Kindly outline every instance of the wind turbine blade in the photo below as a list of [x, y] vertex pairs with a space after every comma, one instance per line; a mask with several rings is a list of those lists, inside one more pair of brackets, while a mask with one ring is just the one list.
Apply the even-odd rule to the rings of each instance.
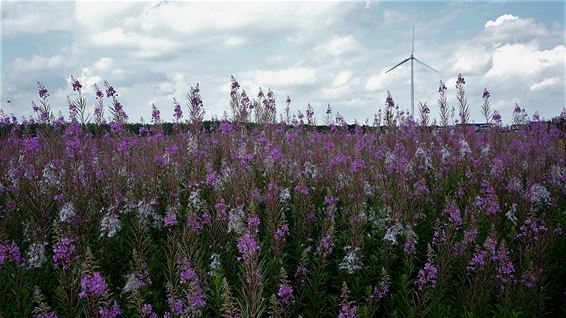
[[412, 58], [408, 58], [404, 60], [393, 67], [385, 72], [386, 73], [387, 73], [399, 66], [406, 62], [410, 60]]
[[424, 66], [438, 73], [439, 71], [435, 69], [428, 65], [416, 58], [414, 58], [415, 60]]
[[414, 28], [413, 26], [412, 35], [412, 49], [411, 53], [413, 56], [414, 52]]

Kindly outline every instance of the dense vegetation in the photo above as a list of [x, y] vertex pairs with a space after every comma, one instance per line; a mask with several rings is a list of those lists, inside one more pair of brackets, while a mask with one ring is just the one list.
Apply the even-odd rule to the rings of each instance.
[[[203, 105], [198, 86], [188, 94], [188, 113], [174, 100], [174, 123], [164, 125], [155, 106], [151, 125], [126, 126], [127, 117], [113, 87], [107, 84], [104, 92], [98, 89], [93, 120], [87, 125], [86, 102], [80, 83], [73, 78], [74, 99], [70, 99], [69, 121], [51, 115], [46, 88], [39, 84], [40, 106], [33, 104], [38, 118], [20, 123], [4, 114], [0, 141], [0, 316], [9, 317], [139, 317], [298, 317], [424, 317], [528, 317], [565, 315], [566, 189], [566, 113], [550, 122], [526, 119], [525, 109], [514, 110], [514, 121], [522, 125], [512, 131], [489, 111], [489, 94], [485, 94], [487, 127], [477, 132], [475, 126], [450, 126], [443, 82], [438, 90], [442, 129], [429, 129], [426, 104], [421, 104], [418, 124], [397, 109], [390, 95], [374, 123], [382, 129], [346, 125], [339, 115], [337, 120], [328, 109], [325, 129], [316, 129], [312, 108], [292, 119], [288, 113], [277, 123], [273, 93], [250, 100], [233, 79], [230, 119], [203, 123]], [[103, 99], [110, 99], [108, 125], [104, 113]], [[461, 108], [461, 123], [466, 123], [468, 109]]]

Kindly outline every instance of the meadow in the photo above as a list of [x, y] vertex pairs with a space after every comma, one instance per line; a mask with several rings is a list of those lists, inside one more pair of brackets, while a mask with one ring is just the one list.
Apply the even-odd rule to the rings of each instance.
[[158, 106], [154, 106], [150, 124], [131, 124], [114, 86], [95, 87], [94, 111], [88, 115], [90, 104], [79, 81], [73, 77], [68, 118], [51, 113], [48, 89], [39, 82], [35, 118], [22, 120], [2, 113], [0, 128], [0, 316], [5, 317], [515, 317], [553, 317], [566, 315], [566, 238], [566, 111], [549, 121], [529, 116], [518, 104], [511, 115], [514, 129], [502, 123], [502, 115], [490, 109], [488, 90], [484, 90], [482, 109], [486, 124], [480, 128], [470, 124], [463, 77], [459, 76], [455, 89], [459, 102], [453, 109], [447, 103], [448, 88], [441, 81], [438, 92], [439, 122], [430, 120], [430, 107], [420, 103], [418, 118], [413, 119], [398, 108], [390, 94], [371, 123], [349, 125], [329, 107], [319, 127], [311, 105], [303, 113], [291, 114], [289, 97], [278, 110], [272, 90], [249, 97], [232, 77], [229, 116], [204, 122], [205, 110], [198, 84], [190, 89], [183, 106], [175, 98], [170, 109], [175, 122], [164, 123]]

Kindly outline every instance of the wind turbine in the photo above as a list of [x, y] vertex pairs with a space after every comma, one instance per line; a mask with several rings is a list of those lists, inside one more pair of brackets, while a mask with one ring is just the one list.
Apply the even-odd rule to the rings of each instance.
[[421, 61], [415, 57], [414, 56], [414, 28], [413, 26], [412, 39], [412, 48], [410, 57], [404, 60], [393, 67], [384, 73], [387, 73], [408, 61], [412, 62], [411, 63], [411, 105], [412, 115], [414, 119], [414, 65], [413, 65], [415, 60], [416, 61], [426, 67], [438, 73], [438, 71], [430, 66]]

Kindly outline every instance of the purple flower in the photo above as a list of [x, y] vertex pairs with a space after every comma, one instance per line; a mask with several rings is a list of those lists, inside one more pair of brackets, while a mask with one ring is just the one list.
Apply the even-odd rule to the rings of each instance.
[[437, 267], [435, 267], [432, 263], [428, 262], [426, 262], [423, 269], [419, 270], [418, 275], [418, 283], [417, 281], [419, 291], [422, 290], [425, 284], [430, 283], [431, 287], [434, 288], [436, 287], [436, 278], [438, 271]]
[[286, 305], [292, 302], [293, 298], [293, 287], [287, 284], [283, 283], [279, 285], [278, 294], [277, 294], [282, 304]]
[[487, 252], [484, 250], [480, 250], [480, 251], [474, 254], [467, 267], [468, 271], [474, 272], [478, 267], [482, 267], [485, 263], [486, 262]]
[[247, 229], [249, 233], [255, 234], [258, 232], [259, 226], [261, 222], [258, 216], [254, 215], [252, 216], [250, 216], [247, 221]]
[[187, 218], [186, 225], [196, 234], [200, 234], [204, 228], [204, 224], [203, 224], [201, 219], [197, 213], [193, 211]]
[[75, 78], [71, 74], [71, 84], [72, 82], [73, 91], [81, 92], [82, 86], [80, 82]]
[[524, 222], [519, 229], [519, 233], [515, 236], [518, 238], [523, 238], [532, 237], [533, 240], [538, 241], [543, 237], [541, 236], [546, 233], [548, 229], [544, 220], [538, 220], [529, 216]]
[[10, 243], [11, 244], [6, 244], [0, 243], [0, 265], [4, 264], [8, 262], [12, 262], [17, 264], [25, 268], [26, 263], [24, 258], [22, 257], [20, 249], [14, 242]]
[[352, 172], [357, 172], [357, 171], [365, 169], [366, 167], [365, 161], [361, 159], [356, 159], [352, 164], [351, 168]]
[[171, 227], [176, 225], [177, 223], [177, 216], [175, 210], [171, 209], [166, 214], [164, 218], [164, 223], [165, 227]]
[[394, 108], [395, 106], [395, 104], [391, 95], [388, 90], [387, 94], [388, 93], [387, 97], [386, 98], [386, 106], [389, 108]]
[[102, 99], [104, 97], [104, 93], [100, 90], [96, 84], [95, 85], [95, 90], [96, 98], [98, 99]]
[[444, 213], [448, 215], [450, 222], [456, 226], [458, 228], [462, 223], [462, 219], [459, 208], [458, 207], [453, 201], [450, 201], [446, 207], [444, 209]]
[[374, 291], [370, 297], [370, 299], [374, 299], [378, 301], [383, 299], [384, 298], [388, 295], [390, 289], [390, 285], [388, 276], [384, 274], [379, 284], [379, 287], [377, 286], [374, 287]]
[[28, 154], [35, 153], [39, 152], [40, 148], [39, 137], [37, 136], [33, 137], [32, 137], [24, 139], [24, 152]]
[[107, 97], [111, 97], [118, 96], [113, 86], [112, 86], [107, 82], [105, 80], [104, 84], [106, 88], [106, 93]]
[[246, 261], [253, 257], [260, 249], [260, 248], [254, 236], [249, 233], [246, 233], [238, 239], [237, 243], [237, 247], [241, 256], [237, 259]]
[[358, 313], [357, 308], [355, 305], [348, 303], [343, 303], [341, 306], [340, 311], [338, 315], [338, 318], [357, 318], [359, 317]]
[[219, 126], [219, 129], [221, 133], [226, 135], [231, 134], [234, 130], [232, 124], [228, 122], [221, 122]]
[[53, 260], [55, 268], [59, 268], [60, 267], [65, 270], [69, 267], [73, 259], [73, 255], [75, 252], [75, 246], [72, 238], [66, 237], [61, 237], [57, 243], [53, 247]]
[[283, 156], [280, 148], [276, 146], [271, 149], [270, 154], [271, 159], [275, 162], [278, 162], [282, 160], [283, 158]]
[[92, 274], [81, 277], [81, 290], [79, 295], [81, 299], [83, 299], [89, 296], [106, 295], [108, 286], [105, 281], [100, 272], [95, 272]]
[[196, 293], [188, 296], [188, 304], [192, 311], [195, 312], [200, 308], [202, 308], [206, 306], [206, 301], [205, 297], [201, 294], [200, 293]]
[[482, 96], [483, 99], [489, 98], [490, 96], [490, 95], [489, 91], [485, 88], [484, 88]]
[[38, 82], [37, 81], [38, 89], [38, 93], [40, 98], [45, 99], [49, 96], [48, 91], [42, 83]]
[[411, 239], [406, 240], [405, 244], [404, 245], [404, 251], [409, 255], [415, 255], [416, 251], [415, 240], [411, 238]]
[[156, 313], [153, 310], [153, 308], [151, 304], [144, 304], [141, 310], [142, 318], [156, 318], [158, 317]]
[[499, 124], [500, 122], [501, 124], [501, 115], [498, 113], [500, 112], [494, 111], [492, 117], [492, 118], [495, 122]]
[[179, 121], [183, 116], [183, 111], [182, 113], [181, 105], [176, 101], [178, 100], [174, 99], [174, 116], [175, 120]]
[[331, 235], [327, 233], [324, 236], [321, 240], [317, 248], [317, 252], [322, 258], [326, 258], [327, 257], [332, 253], [333, 248], [333, 244]]
[[235, 76], [231, 76], [231, 96], [234, 97], [236, 96], [237, 91], [240, 87], [239, 83], [238, 82], [234, 77]]
[[461, 75], [463, 74], [459, 74], [457, 80], [456, 85], [458, 86], [456, 87], [461, 86], [465, 84], [465, 80], [463, 76]]
[[58, 318], [58, 316], [56, 312], [52, 311], [52, 312], [43, 313], [39, 313], [34, 316], [34, 318]]
[[190, 264], [180, 272], [180, 282], [183, 283], [192, 282], [196, 282], [198, 281], [198, 277], [196, 271], [192, 268]]
[[278, 227], [275, 232], [274, 235], [277, 241], [280, 241], [285, 239], [289, 232], [289, 228], [288, 224], [285, 223]]
[[99, 314], [101, 318], [114, 318], [118, 316], [122, 313], [118, 304], [115, 300], [111, 308], [108, 308], [102, 305], [99, 309]]
[[160, 112], [156, 105], [152, 103], [152, 121], [155, 125], [156, 124], [160, 122]]
[[170, 296], [167, 300], [169, 307], [173, 313], [177, 315], [181, 315], [183, 311], [183, 304], [182, 300], [178, 299], [175, 299], [171, 297]]
[[172, 156], [176, 154], [179, 150], [177, 146], [176, 145], [172, 145], [170, 146], [166, 146], [164, 150], [167, 155]]
[[441, 80], [439, 85], [438, 92], [440, 93], [444, 92], [448, 89], [447, 88], [443, 82]]

